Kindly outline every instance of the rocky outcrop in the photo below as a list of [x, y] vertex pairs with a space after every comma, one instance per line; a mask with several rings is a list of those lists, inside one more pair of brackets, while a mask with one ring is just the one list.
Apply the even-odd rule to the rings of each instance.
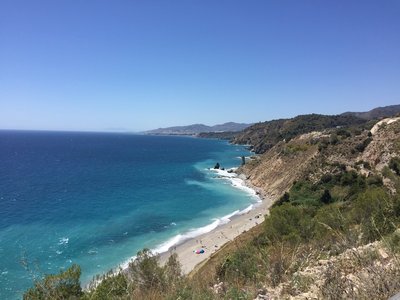
[[391, 158], [395, 156], [399, 155], [400, 149], [400, 117], [398, 118], [391, 118], [385, 119], [375, 124], [371, 130], [372, 140], [366, 148], [360, 157], [360, 160], [367, 161], [371, 163], [377, 170], [381, 171], [384, 167], [388, 165]]

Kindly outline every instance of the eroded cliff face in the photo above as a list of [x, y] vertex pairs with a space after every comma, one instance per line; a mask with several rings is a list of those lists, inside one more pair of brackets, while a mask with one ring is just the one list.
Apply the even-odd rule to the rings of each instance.
[[392, 157], [399, 155], [400, 149], [400, 117], [395, 118], [388, 118], [381, 121], [374, 125], [371, 131], [371, 136], [372, 140], [370, 144], [366, 147], [365, 151], [360, 155], [360, 160], [367, 161], [371, 163], [372, 167], [376, 168], [378, 171], [382, 171], [384, 167], [388, 165]]
[[[256, 187], [262, 190], [268, 197], [275, 198], [280, 196], [290, 188], [294, 181], [298, 180], [302, 176], [309, 166], [311, 162], [318, 154], [318, 148], [316, 144], [312, 144], [313, 135], [308, 135], [307, 137], [301, 136], [294, 139], [288, 143], [281, 141], [265, 153], [252, 160], [238, 170], [239, 173], [245, 174], [249, 182]], [[314, 134], [320, 136], [320, 132]]]

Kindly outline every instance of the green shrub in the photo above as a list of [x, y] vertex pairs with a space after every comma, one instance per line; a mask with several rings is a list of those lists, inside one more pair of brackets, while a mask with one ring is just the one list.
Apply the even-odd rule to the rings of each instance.
[[379, 239], [382, 236], [395, 230], [396, 215], [395, 206], [391, 197], [381, 188], [371, 188], [358, 195], [353, 207], [352, 214], [355, 222], [360, 223], [364, 241], [369, 242]]
[[126, 277], [122, 272], [116, 275], [112, 274], [106, 275], [96, 287], [86, 295], [88, 299], [104, 299], [104, 300], [112, 298], [116, 298], [128, 295], [128, 282]]
[[295, 244], [312, 238], [313, 228], [314, 225], [312, 219], [313, 209], [300, 206], [294, 206], [288, 203], [284, 203], [283, 205], [271, 209], [270, 215], [265, 219], [265, 234], [268, 240], [272, 243], [279, 241], [287, 241], [291, 244]]
[[328, 147], [328, 143], [324, 141], [321, 141], [318, 145], [318, 151], [321, 152]]
[[320, 182], [321, 184], [325, 184], [331, 182], [333, 180], [333, 176], [330, 174], [325, 174], [321, 177]]
[[329, 142], [330, 144], [335, 145], [339, 143], [339, 140], [337, 134], [333, 133], [334, 134], [331, 134]]
[[336, 134], [339, 136], [346, 138], [351, 136], [351, 134], [348, 130], [342, 129], [340, 129], [336, 131]]
[[381, 176], [377, 175], [372, 175], [368, 177], [366, 181], [369, 186], [376, 186], [378, 187], [383, 185], [383, 180]]
[[356, 183], [358, 178], [358, 174], [354, 171], [348, 171], [350, 172], [346, 172], [340, 175], [340, 181], [341, 185], [345, 186], [346, 185], [352, 185]]
[[174, 291], [176, 292], [165, 295], [165, 299], [170, 300], [178, 300], [176, 299], [183, 300], [212, 300], [216, 299], [215, 295], [210, 288], [201, 288], [195, 287], [193, 283], [189, 281], [185, 284], [181, 285], [179, 289], [178, 289]]
[[347, 245], [342, 243], [347, 242], [351, 239], [349, 232], [349, 222], [345, 213], [340, 205], [336, 204], [332, 204], [321, 207], [316, 214], [314, 218], [315, 226], [315, 233], [314, 242], [322, 249], [331, 251], [333, 253], [338, 253], [342, 252]]
[[282, 196], [274, 203], [272, 207], [274, 207], [282, 205], [283, 203], [290, 202], [290, 196], [288, 192], [285, 192], [283, 196]]
[[330, 190], [325, 189], [324, 192], [320, 198], [320, 201], [325, 204], [329, 204], [329, 203], [333, 202], [332, 196], [331, 195], [329, 191]]
[[235, 286], [233, 286], [228, 289], [224, 298], [227, 299], [234, 299], [241, 300], [252, 299], [255, 297], [252, 297], [251, 293], [248, 292], [244, 289], [240, 289], [239, 287]]
[[399, 231], [395, 231], [386, 237], [385, 240], [387, 243], [387, 245], [392, 253], [398, 254], [400, 251], [400, 233]]
[[320, 192], [319, 191], [319, 186], [317, 185], [312, 184], [311, 182], [302, 180], [295, 183], [294, 184], [291, 189], [289, 193], [290, 197], [290, 203], [294, 204], [295, 205], [319, 205]]
[[395, 157], [391, 158], [391, 159], [389, 163], [389, 168], [393, 170], [396, 174], [396, 175], [400, 176], [400, 158], [398, 157]]
[[83, 295], [82, 290], [80, 284], [80, 280], [81, 270], [79, 266], [74, 264], [69, 268], [67, 270], [56, 275], [46, 275], [43, 280], [35, 283], [34, 287], [30, 288], [23, 296], [24, 300], [64, 299], [78, 299]]
[[283, 154], [292, 154], [294, 153], [307, 151], [309, 147], [309, 145], [305, 144], [287, 144], [283, 149]]
[[225, 258], [222, 264], [217, 267], [217, 275], [221, 280], [234, 281], [234, 282], [239, 281], [254, 281], [257, 276], [258, 268], [254, 252], [255, 247], [247, 246], [243, 246]]
[[363, 152], [368, 145], [372, 142], [372, 138], [370, 137], [369, 137], [363, 141], [363, 142], [359, 144], [354, 148], [359, 152]]

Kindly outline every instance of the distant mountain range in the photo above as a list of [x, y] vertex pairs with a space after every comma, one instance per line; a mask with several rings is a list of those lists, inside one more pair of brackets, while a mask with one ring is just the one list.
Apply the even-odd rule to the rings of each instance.
[[357, 117], [361, 119], [368, 120], [377, 119], [394, 116], [395, 115], [400, 113], [400, 105], [389, 105], [391, 106], [379, 107], [378, 107], [367, 112], [346, 112], [341, 115], [348, 115]]
[[[296, 136], [314, 131], [322, 131], [326, 129], [340, 127], [358, 127], [364, 124], [371, 120], [376, 120], [388, 117], [397, 116], [400, 112], [400, 105], [390, 105], [392, 106], [379, 107], [366, 112], [348, 112], [338, 115], [325, 115], [315, 114], [301, 115], [288, 119], [280, 119], [257, 123], [247, 128], [241, 132], [233, 134], [233, 138], [229, 137], [234, 143], [241, 144], [248, 144], [253, 146], [253, 150], [257, 153], [263, 153], [269, 150], [278, 142], [282, 140], [289, 140]], [[210, 137], [206, 134], [202, 134], [201, 137]]]
[[194, 124], [186, 126], [178, 126], [163, 128], [154, 129], [154, 130], [145, 131], [144, 134], [155, 135], [196, 135], [200, 133], [208, 132], [236, 132], [241, 131], [253, 124], [238, 123], [232, 122], [229, 122], [212, 126], [208, 126], [203, 124]]
[[[366, 112], [346, 112], [339, 115], [333, 116], [316, 115], [316, 114], [300, 116], [293, 118], [268, 121], [260, 123], [252, 124], [239, 123], [231, 122], [210, 126], [202, 124], [194, 124], [186, 126], [177, 126], [164, 128], [160, 128], [143, 132], [144, 134], [153, 135], [197, 135], [201, 137], [208, 137], [230, 139], [236, 138], [236, 142], [257, 145], [255, 141], [249, 138], [249, 133], [252, 132], [255, 134], [255, 138], [258, 139], [262, 131], [262, 136], [266, 137], [276, 133], [275, 139], [281, 138], [287, 127], [288, 131], [293, 132], [297, 134], [301, 131], [308, 132], [308, 130], [318, 130], [338, 126], [347, 126], [353, 124], [359, 124], [371, 120], [394, 116], [400, 113], [400, 105], [389, 105], [391, 106], [378, 107]], [[258, 150], [264, 151], [268, 148], [266, 144], [264, 147]], [[295, 128], [299, 127], [299, 132]], [[247, 140], [243, 141], [245, 136]]]

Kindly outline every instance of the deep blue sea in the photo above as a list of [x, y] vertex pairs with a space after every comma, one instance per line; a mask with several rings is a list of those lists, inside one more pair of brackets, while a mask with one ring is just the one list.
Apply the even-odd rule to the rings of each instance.
[[127, 261], [144, 247], [161, 250], [168, 247], [172, 242], [206, 230], [218, 223], [218, 219], [238, 209], [244, 209], [256, 201], [255, 197], [232, 186], [229, 181], [218, 178], [216, 173], [206, 169], [214, 166], [217, 161], [225, 168], [238, 166], [241, 161], [239, 157], [250, 153], [242, 146], [229, 145], [226, 141], [181, 137], [143, 136], [130, 134], [0, 131], [0, 299], [21, 299], [24, 290], [31, 286], [34, 279], [49, 273], [56, 273], [76, 262], [82, 269], [82, 284], [88, 283], [95, 275], [109, 270]]

